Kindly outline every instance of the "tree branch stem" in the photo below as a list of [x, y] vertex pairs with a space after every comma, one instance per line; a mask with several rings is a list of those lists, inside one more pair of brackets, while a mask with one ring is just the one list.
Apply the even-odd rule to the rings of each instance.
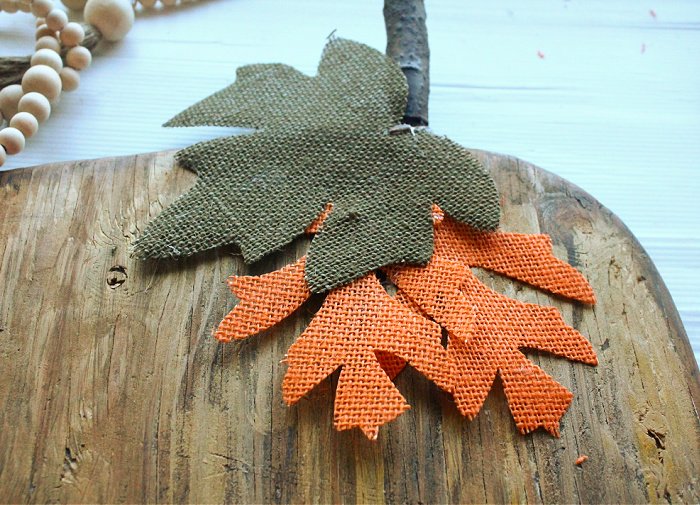
[[399, 64], [407, 80], [409, 89], [407, 105], [404, 117], [404, 122], [415, 126], [424, 126], [428, 124], [429, 74], [429, 49], [426, 24], [426, 16], [424, 0], [384, 0], [384, 14], [387, 36], [387, 55]]

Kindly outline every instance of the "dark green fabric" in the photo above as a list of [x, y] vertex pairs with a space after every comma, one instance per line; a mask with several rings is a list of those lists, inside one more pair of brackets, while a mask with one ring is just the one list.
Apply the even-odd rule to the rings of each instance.
[[379, 52], [358, 43], [336, 38], [327, 44], [316, 77], [308, 77], [285, 65], [251, 65], [238, 70], [236, 83], [184, 111], [166, 124], [170, 126], [225, 125], [257, 128], [256, 133], [200, 143], [178, 152], [178, 163], [198, 173], [197, 184], [153, 221], [133, 246], [140, 257], [180, 257], [225, 244], [236, 243], [247, 262], [257, 261], [299, 237], [330, 201], [334, 207], [321, 232], [313, 239], [306, 264], [306, 277], [312, 291], [323, 292], [353, 280], [374, 269], [393, 263], [427, 263], [433, 251], [431, 206], [436, 203], [450, 216], [481, 229], [496, 229], [499, 218], [498, 198], [493, 181], [469, 152], [445, 138], [422, 131], [390, 135], [388, 129], [400, 122], [406, 102], [406, 81], [399, 67]]

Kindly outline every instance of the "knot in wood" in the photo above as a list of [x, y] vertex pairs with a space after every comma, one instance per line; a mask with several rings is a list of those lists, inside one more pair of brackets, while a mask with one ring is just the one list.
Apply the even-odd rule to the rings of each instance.
[[108, 272], [106, 282], [110, 289], [116, 289], [126, 282], [128, 276], [126, 272], [126, 268], [122, 266], [118, 265], [110, 268]]

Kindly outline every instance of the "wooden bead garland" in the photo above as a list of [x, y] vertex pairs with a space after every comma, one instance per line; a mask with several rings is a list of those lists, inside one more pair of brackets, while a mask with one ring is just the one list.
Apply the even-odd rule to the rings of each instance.
[[60, 54], [61, 46], [58, 40], [53, 36], [41, 36], [37, 41], [35, 45], [35, 50], [45, 49], [49, 49]]
[[79, 87], [80, 80], [80, 76], [78, 72], [72, 68], [66, 67], [59, 72], [59, 76], [61, 81], [63, 90], [68, 92], [73, 91]]
[[[36, 133], [40, 125], [48, 119], [51, 113], [51, 103], [57, 101], [62, 91], [72, 91], [78, 88], [80, 81], [80, 71], [91, 65], [92, 57], [89, 48], [82, 45], [86, 39], [86, 31], [80, 23], [70, 22], [65, 11], [55, 7], [54, 0], [0, 0], [0, 13], [30, 12], [36, 17], [35, 34], [35, 52], [29, 60], [29, 68], [21, 75], [22, 67], [16, 77], [4, 82], [0, 85], [10, 84], [0, 90], [0, 166], [4, 165], [7, 155], [17, 154], [24, 149], [25, 141]], [[61, 0], [64, 5], [72, 10], [83, 10], [86, 22], [90, 24], [91, 48], [95, 45], [95, 29], [101, 38], [111, 41], [121, 40], [132, 27], [134, 20], [134, 10], [139, 2], [143, 9], [170, 7], [194, 0]], [[21, 58], [7, 58], [21, 64]], [[2, 128], [4, 121], [8, 126]]]
[[81, 10], [85, 7], [86, 1], [87, 0], [62, 0], [62, 3], [68, 8], [72, 10]]
[[[49, 118], [51, 111], [51, 102], [57, 101], [62, 91], [71, 91], [78, 88], [80, 81], [78, 71], [88, 67], [91, 61], [90, 50], [79, 45], [85, 40], [85, 30], [79, 23], [69, 22], [65, 11], [54, 7], [53, 0], [1, 0], [0, 10], [8, 12], [24, 11], [33, 13], [37, 18], [35, 52], [29, 60], [30, 66], [22, 76], [21, 85], [15, 84], [7, 86], [0, 91], [0, 126], [7, 121], [7, 127], [0, 130], [0, 167], [4, 164], [7, 155], [17, 154], [25, 147], [25, 138], [30, 138], [38, 131], [39, 125]], [[65, 54], [65, 66], [61, 54], [62, 50]]]
[[66, 47], [74, 47], [80, 45], [83, 41], [85, 37], [85, 32], [81, 25], [77, 23], [73, 22], [69, 22], [60, 32], [60, 40], [62, 44]]
[[17, 12], [18, 8], [16, 2], [12, 1], [5, 0], [5, 1], [0, 2], [0, 10], [4, 10], [9, 13], [12, 13]]
[[58, 73], [63, 67], [63, 62], [60, 55], [56, 52], [47, 48], [37, 50], [31, 58], [30, 63], [32, 66], [41, 65], [45, 65], [50, 67]]
[[55, 31], [51, 30], [45, 23], [38, 26], [36, 31], [35, 34], [35, 39], [38, 40], [43, 37], [49, 36], [50, 37], [55, 37]]
[[45, 18], [47, 27], [54, 32], [58, 32], [62, 30], [68, 22], [67, 14], [62, 9], [55, 8], [50, 11]]
[[17, 112], [18, 103], [23, 94], [21, 86], [17, 85], [11, 85], [0, 90], [0, 111], [6, 120], [9, 121], [13, 115]]
[[41, 18], [45, 18], [52, 9], [54, 4], [52, 0], [33, 0], [31, 4], [31, 11], [36, 17]]
[[72, 68], [79, 71], [85, 69], [90, 65], [92, 60], [92, 56], [90, 52], [87, 48], [81, 46], [77, 46], [72, 48], [67, 52], [65, 57], [67, 65]]

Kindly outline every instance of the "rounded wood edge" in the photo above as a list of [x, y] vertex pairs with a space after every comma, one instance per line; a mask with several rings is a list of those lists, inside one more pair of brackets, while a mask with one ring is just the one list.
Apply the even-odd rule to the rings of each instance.
[[[684, 326], [671, 295], [663, 279], [649, 255], [634, 234], [618, 216], [587, 192], [575, 184], [549, 171], [514, 156], [479, 150], [471, 150], [486, 164], [493, 166], [493, 159], [507, 159], [514, 163], [516, 168], [505, 166], [501, 163], [497, 163], [498, 170], [517, 171], [520, 178], [533, 188], [542, 188], [535, 192], [540, 198], [541, 203], [548, 194], [563, 193], [596, 217], [605, 220], [627, 238], [635, 250], [634, 254], [642, 269], [649, 273], [647, 280], [653, 282], [656, 289], [650, 290], [656, 302], [662, 309], [672, 331], [676, 350], [687, 368], [687, 374], [694, 401], [700, 405], [700, 371]], [[498, 174], [492, 172], [493, 177], [498, 178]]]
[[[405, 495], [408, 501], [426, 500], [425, 489], [431, 489], [448, 502], [448, 495], [452, 501], [508, 501], [507, 497], [527, 496], [529, 501], [569, 501], [576, 496], [583, 501], [605, 501], [615, 497], [615, 501], [641, 501], [640, 496], [646, 496], [646, 501], [653, 501], [664, 496], [664, 488], [650, 488], [646, 472], [655, 472], [660, 466], [651, 467], [648, 461], [657, 455], [645, 453], [638, 447], [628, 448], [624, 466], [624, 470], [644, 472], [646, 495], [630, 494], [630, 487], [638, 493], [642, 486], [639, 482], [625, 481], [633, 474], [610, 474], [614, 460], [609, 460], [607, 470], [602, 457], [614, 456], [617, 446], [601, 448], [602, 452], [588, 462], [585, 469], [568, 468], [570, 452], [591, 442], [590, 432], [584, 432], [580, 439], [578, 429], [594, 430], [594, 440], [617, 442], [621, 429], [630, 429], [624, 434], [625, 442], [636, 441], [634, 430], [627, 424], [619, 426], [617, 432], [610, 432], [609, 426], [596, 426], [597, 419], [582, 420], [578, 418], [586, 415], [587, 387], [597, 380], [592, 369], [564, 363], [556, 369], [557, 374], [574, 380], [575, 402], [583, 402], [573, 406], [565, 416], [561, 442], [539, 432], [523, 437], [518, 435], [507, 412], [502, 391], [487, 401], [487, 410], [470, 422], [456, 417], [447, 401], [426, 398], [425, 383], [416, 381], [413, 375], [403, 379], [403, 387], [416, 402], [412, 410], [384, 429], [377, 445], [371, 445], [355, 432], [335, 433], [329, 419], [332, 414], [332, 387], [327, 383], [314, 394], [314, 399], [297, 408], [287, 409], [272, 403], [274, 425], [263, 423], [267, 418], [261, 410], [258, 414], [262, 423], [253, 423], [255, 444], [262, 440], [272, 444], [271, 461], [265, 461], [254, 473], [267, 484], [273, 482], [290, 484], [288, 489], [281, 489], [282, 496], [299, 501], [304, 495], [308, 501], [317, 491], [307, 479], [316, 475], [316, 469], [297, 469], [291, 481], [281, 477], [287, 469], [287, 458], [297, 448], [304, 448], [305, 457], [318, 458], [319, 470], [330, 463], [345, 480], [325, 485], [330, 487], [323, 496], [347, 499], [365, 499], [369, 501], [401, 501]], [[510, 183], [532, 189], [526, 197], [540, 213], [538, 225], [543, 226], [542, 231], [557, 237], [556, 217], [560, 215], [575, 218], [587, 213], [605, 220], [632, 244], [634, 263], [638, 262], [659, 287], [659, 293], [654, 294], [654, 300], [663, 310], [669, 326], [675, 352], [683, 361], [685, 369], [692, 371], [684, 376], [693, 397], [697, 399], [697, 364], [689, 368], [688, 360], [683, 358], [683, 348], [693, 358], [687, 338], [666, 288], [644, 250], [621, 221], [592, 197], [573, 185], [554, 175], [516, 158], [476, 150], [477, 155], [492, 172], [498, 184]], [[83, 190], [81, 181], [84, 177], [86, 188], [91, 188], [91, 178], [100, 179], [99, 169], [109, 171], [109, 177], [104, 177], [102, 189], [107, 187], [111, 176], [115, 182], [123, 168], [134, 167], [140, 174], [134, 181], [156, 188], [152, 196], [158, 201], [154, 211], [168, 204], [189, 187], [194, 180], [193, 174], [175, 167], [172, 161], [173, 151], [107, 159], [96, 162], [79, 162], [75, 164], [58, 164], [16, 171], [9, 178], [0, 173], [0, 181], [10, 180], [19, 187], [24, 179], [36, 187], [46, 183], [59, 184], [72, 177], [78, 181], [74, 184]], [[265, 382], [257, 385], [255, 390], [273, 387], [274, 391], [269, 398], [276, 398], [282, 371], [276, 363], [284, 345], [277, 342], [273, 343], [267, 338], [267, 346], [261, 346], [256, 342], [246, 343], [244, 357], [239, 357], [235, 349], [221, 350], [221, 363], [192, 363], [200, 368], [203, 377], [208, 377], [212, 370], [225, 374], [248, 367], [266, 365], [273, 370], [270, 377], [265, 376]], [[184, 444], [176, 455], [165, 439], [162, 447], [150, 448], [143, 461], [162, 460], [187, 476], [191, 473], [192, 483], [196, 482], [198, 469], [188, 466], [187, 461], [206, 446]], [[415, 481], [403, 485], [408, 489], [381, 477], [395, 475], [397, 480], [408, 477], [400, 473], [405, 467], [400, 457], [413, 457], [420, 461], [437, 463], [434, 471], [427, 476], [422, 473], [414, 479], [420, 482], [414, 490]], [[212, 251], [197, 259], [161, 266], [163, 275], [169, 275], [177, 271], [191, 275], [218, 261], [219, 253]], [[166, 473], [160, 477], [174, 486], [173, 494], [164, 494], [166, 502], [168, 496], [190, 501], [207, 496], [207, 490], [179, 486], [177, 480], [169, 481]], [[193, 397], [185, 396], [174, 416], [195, 416], [207, 405]], [[635, 420], [635, 428], [643, 428], [643, 441], [655, 451], [653, 438], [660, 436], [650, 428]], [[508, 480], [493, 472], [502, 470], [496, 454], [505, 457], [515, 466], [509, 468]], [[34, 455], [50, 454], [50, 443], [62, 443], [62, 433], [57, 430], [55, 439], [51, 439], [35, 451]], [[185, 440], [198, 436], [186, 423], [172, 430]], [[226, 436], [230, 431], [212, 424], [212, 440], [226, 443]], [[112, 494], [117, 483], [107, 480], [90, 484], [96, 489]], [[197, 373], [185, 373], [182, 380], [187, 379], [188, 388], [196, 389], [206, 385], [197, 379]], [[86, 428], [78, 434], [85, 441], [101, 440], [99, 431]], [[282, 334], [289, 341], [300, 328], [300, 321], [288, 323]], [[129, 234], [114, 233], [118, 250], [122, 250], [133, 237]], [[226, 491], [221, 491], [216, 485], [216, 491], [231, 499], [247, 496], [244, 487], [237, 496], [226, 485]], [[478, 472], [481, 465], [485, 480], [477, 474], [479, 482], [484, 482], [484, 489], [474, 485], [471, 472]], [[684, 462], [674, 469], [682, 476], [696, 464]], [[677, 446], [672, 453], [670, 445], [665, 459], [680, 461]], [[602, 490], [612, 478], [618, 480], [618, 488], [607, 491]], [[208, 342], [200, 353], [211, 359], [212, 346]], [[567, 444], [567, 457], [563, 459], [558, 449], [559, 444]], [[222, 447], [222, 455], [237, 450], [236, 444]], [[139, 454], [133, 454], [124, 452], [124, 461], [133, 457], [138, 466]], [[137, 482], [141, 472], [129, 473], [125, 471], [124, 475]], [[21, 208], [17, 206], [9, 212], [16, 218], [21, 217]], [[693, 425], [686, 427], [689, 433], [697, 432], [697, 413]], [[142, 205], [140, 209], [139, 225], [144, 223], [144, 210], [148, 205]], [[132, 424], [150, 426], [146, 420], [138, 418]], [[517, 198], [508, 187], [504, 187], [503, 195]], [[669, 496], [676, 497], [677, 485], [672, 483]], [[242, 407], [247, 407], [245, 397], [234, 400]], [[691, 502], [694, 491], [680, 496]], [[130, 182], [120, 186], [126, 192], [133, 186]], [[519, 225], [516, 231], [535, 232]], [[244, 453], [239, 455], [243, 461], [252, 455]], [[153, 480], [143, 477], [145, 484], [150, 486]], [[219, 276], [224, 272], [217, 272], [215, 282], [220, 282]], [[217, 300], [231, 300], [218, 294]], [[599, 402], [592, 407], [597, 410], [603, 405]], [[536, 194], [540, 200], [533, 201], [530, 196]], [[109, 421], [107, 428], [113, 423], [121, 427], [116, 421]], [[514, 494], [506, 496], [506, 487]], [[247, 272], [248, 268], [240, 268], [239, 273]], [[562, 203], [578, 202], [568, 207]], [[447, 477], [442, 484], [443, 469]], [[50, 465], [44, 464], [41, 468], [54, 468]], [[553, 362], [545, 361], [545, 365], [553, 366]], [[697, 447], [690, 447], [690, 452], [697, 451]], [[531, 481], [533, 475], [540, 475], [536, 480]], [[667, 297], [659, 302], [658, 295]], [[301, 481], [304, 485], [303, 489], [297, 487]], [[150, 394], [150, 390], [143, 390], [144, 395]], [[576, 482], [575, 490], [568, 488]], [[262, 404], [259, 409], [265, 409], [268, 405]], [[464, 469], [466, 460], [471, 464]], [[148, 219], [155, 217], [150, 211]], [[437, 447], [441, 439], [443, 448]], [[240, 427], [245, 432], [247, 424]], [[202, 334], [200, 341], [208, 337]], [[57, 367], [55, 374], [62, 373]], [[213, 277], [209, 271], [206, 278]], [[74, 454], [77, 449], [71, 444]], [[227, 269], [226, 274], [235, 273]], [[215, 292], [213, 287], [208, 296]], [[429, 445], [437, 440], [436, 446]], [[235, 401], [230, 398], [221, 401]]]

